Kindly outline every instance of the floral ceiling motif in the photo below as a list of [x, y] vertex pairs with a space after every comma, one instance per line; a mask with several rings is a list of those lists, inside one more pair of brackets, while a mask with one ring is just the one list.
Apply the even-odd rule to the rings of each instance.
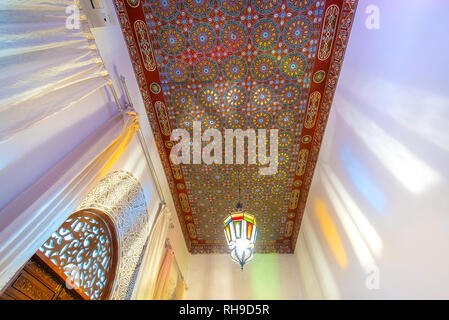
[[[356, 7], [357, 0], [142, 0], [137, 5], [135, 0], [115, 0], [115, 4], [153, 130], [173, 195], [188, 246], [193, 253], [210, 252], [225, 252], [226, 246], [222, 229], [223, 218], [234, 208], [238, 197], [237, 174], [241, 171], [243, 207], [256, 216], [259, 224], [259, 236], [256, 250], [260, 252], [293, 252], [308, 192]], [[259, 165], [185, 165], [177, 166], [169, 162], [168, 157], [173, 143], [170, 139], [170, 129], [178, 128], [191, 129], [195, 120], [202, 122], [202, 129], [279, 129], [279, 170], [274, 176], [262, 176], [258, 174]], [[155, 83], [162, 88], [159, 92], [152, 90]], [[157, 70], [148, 70], [156, 60]], [[142, 27], [142, 22], [146, 24], [146, 31]]]

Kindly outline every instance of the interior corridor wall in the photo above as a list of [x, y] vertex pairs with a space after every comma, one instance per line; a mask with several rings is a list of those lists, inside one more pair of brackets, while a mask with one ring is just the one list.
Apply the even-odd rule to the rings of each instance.
[[185, 299], [204, 300], [214, 299], [223, 300], [228, 300], [241, 299], [245, 300], [270, 299], [301, 299], [302, 296], [296, 262], [294, 254], [258, 254], [256, 253], [253, 260], [241, 271], [239, 265], [232, 261], [228, 254], [191, 255], [190, 259], [188, 277], [188, 289], [185, 295]]
[[449, 49], [447, 40], [449, 2], [444, 0], [360, 0], [336, 94], [308, 199], [304, 218], [295, 252], [300, 271], [304, 298], [353, 299], [449, 298], [449, 165], [449, 84], [447, 80]]

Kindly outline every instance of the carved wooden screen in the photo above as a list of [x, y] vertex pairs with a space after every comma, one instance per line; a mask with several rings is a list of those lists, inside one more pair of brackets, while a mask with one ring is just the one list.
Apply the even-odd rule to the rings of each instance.
[[49, 261], [62, 270], [72, 283], [73, 286], [78, 286], [86, 295], [95, 300], [108, 298], [112, 288], [117, 266], [117, 239], [113, 225], [107, 216], [97, 211], [88, 211], [84, 210], [71, 215], [57, 231], [44, 243], [40, 249], [40, 254], [49, 259]]

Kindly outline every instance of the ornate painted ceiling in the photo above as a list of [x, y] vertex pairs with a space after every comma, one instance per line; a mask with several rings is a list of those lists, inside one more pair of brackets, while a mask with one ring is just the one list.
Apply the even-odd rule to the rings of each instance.
[[[235, 206], [238, 196], [237, 173], [241, 171], [243, 209], [255, 214], [258, 222], [258, 237], [256, 252], [292, 253], [294, 249], [308, 193], [356, 8], [357, 0], [161, 0], [113, 0], [128, 47], [147, 112], [170, 186], [187, 245], [192, 253], [226, 252], [227, 248], [223, 232], [223, 219]], [[190, 129], [194, 120], [201, 121], [203, 130], [209, 128], [230, 128], [279, 129], [279, 170], [274, 176], [259, 176], [258, 165], [175, 165], [169, 162], [170, 151], [174, 144], [170, 139], [170, 133], [175, 128]]]

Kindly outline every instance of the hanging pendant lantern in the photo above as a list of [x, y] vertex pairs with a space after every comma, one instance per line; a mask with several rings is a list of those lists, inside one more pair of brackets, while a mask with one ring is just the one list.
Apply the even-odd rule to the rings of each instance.
[[253, 251], [255, 242], [257, 238], [257, 231], [256, 220], [253, 215], [242, 211], [238, 208], [235, 212], [231, 213], [224, 221], [224, 229], [225, 235], [230, 252], [232, 260], [240, 264], [242, 271], [244, 265], [253, 259]]

